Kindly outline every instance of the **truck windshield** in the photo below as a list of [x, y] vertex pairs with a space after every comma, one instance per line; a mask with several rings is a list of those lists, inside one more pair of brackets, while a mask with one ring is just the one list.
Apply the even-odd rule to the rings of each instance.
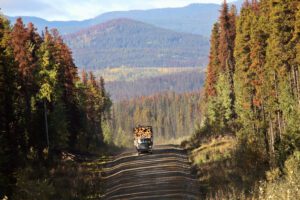
[[141, 139], [141, 143], [151, 143], [151, 139]]

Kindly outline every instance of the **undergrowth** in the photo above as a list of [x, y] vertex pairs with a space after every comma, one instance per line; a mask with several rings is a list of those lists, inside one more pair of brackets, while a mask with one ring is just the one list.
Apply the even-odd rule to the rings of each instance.
[[203, 199], [212, 200], [216, 199], [241, 200], [245, 199], [250, 200], [263, 200], [267, 199], [272, 200], [289, 200], [300, 199], [300, 153], [298, 150], [286, 160], [282, 169], [270, 169], [266, 160], [264, 152], [256, 151], [249, 145], [244, 144], [231, 134], [226, 134], [218, 136], [207, 132], [207, 128], [199, 130], [190, 140], [182, 142], [182, 146], [189, 151], [190, 158], [197, 172], [197, 176], [200, 182], [200, 189]]

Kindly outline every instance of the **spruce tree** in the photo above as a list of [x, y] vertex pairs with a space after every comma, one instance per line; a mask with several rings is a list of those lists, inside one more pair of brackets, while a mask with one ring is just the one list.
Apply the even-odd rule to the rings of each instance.
[[66, 45], [56, 29], [52, 29], [51, 32], [53, 36], [54, 47], [55, 49], [54, 58], [58, 67], [57, 73], [57, 77], [59, 85], [58, 86], [62, 92], [60, 95], [59, 102], [60, 100], [63, 107], [65, 115], [65, 121], [66, 121], [69, 138], [69, 145], [73, 150], [76, 145], [76, 139], [79, 133], [81, 126], [80, 113], [76, 96], [76, 82], [79, 80], [77, 72], [77, 68], [74, 63], [70, 49]]
[[[253, 14], [252, 16], [251, 11], [251, 7], [249, 3], [246, 3], [242, 9], [239, 17], [237, 23], [237, 32], [235, 44], [236, 48], [234, 53], [236, 62], [235, 80], [236, 102], [236, 109], [238, 115], [242, 122], [246, 122], [249, 120], [253, 120], [253, 116], [250, 115], [253, 113], [253, 107], [252, 103], [253, 97], [253, 89], [251, 85], [251, 79], [249, 69], [251, 64], [251, 60], [250, 56], [251, 52], [250, 46], [251, 34], [251, 26]], [[241, 119], [244, 117], [246, 119]]]
[[296, 49], [296, 56], [295, 61], [292, 68], [293, 78], [294, 92], [298, 98], [298, 103], [300, 106], [300, 77], [299, 73], [300, 69], [300, 5], [298, 5], [295, 21], [295, 30], [293, 40], [294, 45], [295, 43]]
[[21, 144], [21, 132], [20, 124], [18, 119], [20, 118], [19, 114], [14, 111], [16, 110], [17, 94], [18, 93], [17, 86], [18, 86], [16, 77], [18, 73], [17, 68], [14, 62], [13, 53], [10, 43], [11, 38], [9, 33], [11, 32], [8, 20], [4, 16], [0, 15], [0, 194], [4, 194], [11, 195], [13, 187], [16, 181], [14, 177], [14, 173], [18, 166], [23, 163], [23, 156], [22, 152], [19, 148]]
[[210, 96], [214, 96], [218, 95], [216, 93], [215, 85], [217, 81], [217, 78], [220, 72], [220, 64], [218, 55], [219, 45], [219, 24], [217, 23], [215, 23], [213, 28], [210, 42], [211, 46], [210, 48], [209, 63], [207, 67], [207, 72], [205, 84], [205, 94], [206, 98], [209, 98]]
[[268, 126], [267, 119], [267, 114], [265, 102], [265, 95], [269, 95], [269, 91], [265, 90], [264, 91], [265, 75], [266, 49], [267, 45], [268, 35], [265, 20], [265, 11], [261, 6], [260, 8], [258, 4], [255, 0], [252, 5], [252, 15], [251, 38], [250, 43], [251, 55], [250, 53], [251, 64], [249, 70], [249, 74], [251, 74], [251, 83], [253, 90], [253, 97], [252, 101], [253, 109], [253, 115], [254, 117], [253, 122], [254, 132], [258, 142], [257, 141], [259, 151], [265, 152], [268, 161], [270, 152], [269, 143], [268, 133], [267, 126]]
[[293, 42], [294, 25], [296, 21], [296, 5], [300, 2], [291, 0], [278, 1], [272, 0], [271, 3], [270, 22], [270, 37], [268, 41], [267, 54], [266, 61], [267, 75], [269, 78], [267, 85], [271, 93], [268, 99], [268, 103], [270, 115], [270, 120], [272, 124], [270, 124], [270, 131], [272, 134], [275, 142], [272, 144], [277, 151], [277, 161], [280, 167], [288, 153], [290, 147], [283, 146], [284, 142], [287, 138], [293, 138], [294, 131], [300, 128], [296, 125], [294, 120], [297, 120], [299, 114], [298, 114], [297, 109], [289, 109], [294, 105], [297, 100], [295, 98], [292, 74], [293, 61], [296, 56], [296, 49]]
[[234, 106], [235, 102], [234, 85], [234, 75], [235, 67], [234, 52], [235, 30], [235, 25], [236, 11], [235, 7], [232, 7], [230, 11], [228, 9], [228, 5], [225, 0], [222, 6], [221, 12], [219, 20], [220, 27], [219, 48], [218, 54], [220, 62], [220, 68], [227, 78], [230, 85], [230, 92], [228, 98], [230, 100], [231, 118], [230, 116], [231, 119], [235, 118], [235, 111]]

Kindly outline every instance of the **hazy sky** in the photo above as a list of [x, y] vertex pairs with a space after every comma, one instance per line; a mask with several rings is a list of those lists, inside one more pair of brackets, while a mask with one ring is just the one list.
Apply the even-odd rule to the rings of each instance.
[[161, 8], [168, 7], [180, 7], [185, 6], [192, 3], [220, 3], [224, 0], [0, 0], [0, 7], [2, 11], [5, 15], [14, 16], [35, 16], [43, 18], [49, 20], [81, 20], [91, 18], [105, 12], [126, 10], [141, 9]]

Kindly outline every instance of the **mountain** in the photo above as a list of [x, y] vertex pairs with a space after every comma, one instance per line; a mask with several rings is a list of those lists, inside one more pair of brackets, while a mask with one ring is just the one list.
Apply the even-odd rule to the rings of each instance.
[[[192, 4], [186, 7], [176, 8], [168, 8], [158, 9], [142, 10], [124, 11], [120, 11], [105, 13], [94, 18], [86, 20], [80, 21], [47, 21], [39, 18], [33, 17], [22, 17], [25, 23], [33, 22], [39, 30], [43, 30], [46, 26], [49, 28], [57, 28], [61, 34], [65, 34], [72, 33], [91, 26], [111, 20], [121, 18], [127, 18], [146, 23], [154, 25], [158, 27], [172, 30], [178, 32], [183, 32], [203, 35], [204, 36], [209, 37], [213, 23], [217, 21], [219, 14], [220, 4]], [[16, 19], [16, 17], [8, 17], [13, 23]], [[242, 0], [237, 1], [238, 7], [239, 7], [242, 1]]]
[[48, 21], [44, 19], [38, 17], [26, 16], [18, 16], [14, 17], [8, 16], [7, 17], [11, 22], [12, 24], [15, 23], [16, 19], [19, 17], [21, 17], [24, 23], [25, 24], [29, 24], [27, 23], [32, 22], [39, 31], [45, 30], [43, 29], [46, 27], [48, 27], [50, 29], [54, 28], [58, 29], [61, 34], [65, 34], [75, 32], [80, 30], [80, 29], [88, 27], [93, 25], [95, 23], [89, 23], [87, 22], [91, 20], [77, 21]]
[[210, 34], [212, 25], [218, 19], [220, 5], [216, 4], [192, 4], [186, 7], [178, 8], [165, 8], [161, 9], [141, 10], [130, 11], [114, 12], [106, 13], [99, 16], [88, 22], [98, 21], [97, 22], [105, 21], [118, 18], [127, 18], [147, 23], [152, 24], [159, 27], [168, 29], [173, 30], [177, 32], [183, 32], [203, 35], [208, 37]]
[[[91, 26], [111, 20], [121, 18], [127, 18], [155, 25], [156, 26], [172, 30], [179, 32], [185, 32], [189, 33], [200, 34], [209, 37], [212, 25], [217, 19], [219, 12], [220, 5], [216, 4], [192, 4], [186, 7], [176, 8], [170, 8], [156, 9], [144, 10], [122, 11], [110, 12], [102, 14], [94, 18], [86, 20], [80, 21], [47, 21], [43, 19], [34, 17], [22, 17], [25, 23], [33, 22], [39, 30], [43, 30], [46, 26], [49, 28], [57, 28], [61, 34], [65, 34], [72, 33]], [[13, 23], [17, 17], [8, 17]]]
[[207, 57], [209, 49], [209, 41], [205, 37], [198, 35], [183, 33], [179, 33], [165, 29], [160, 28], [141, 22], [128, 19], [116, 19], [80, 31], [75, 33], [64, 36], [64, 40], [69, 46], [72, 49], [76, 64], [81, 67], [96, 69], [111, 67], [127, 66], [132, 67], [184, 67], [205, 66], [207, 62]]

